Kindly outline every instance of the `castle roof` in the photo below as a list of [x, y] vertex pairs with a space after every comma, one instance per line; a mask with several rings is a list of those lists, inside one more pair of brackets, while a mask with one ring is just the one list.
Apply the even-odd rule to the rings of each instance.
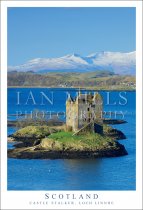
[[68, 98], [67, 101], [72, 102], [70, 101], [74, 101], [73, 100], [70, 94], [68, 94]]

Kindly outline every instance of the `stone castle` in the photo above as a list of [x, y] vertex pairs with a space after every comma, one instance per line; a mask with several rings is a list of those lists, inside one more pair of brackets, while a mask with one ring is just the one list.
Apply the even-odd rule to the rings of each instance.
[[86, 94], [82, 94], [80, 91], [75, 99], [73, 99], [69, 94], [66, 103], [66, 123], [67, 129], [76, 132], [80, 130], [82, 130], [82, 128], [90, 128], [90, 131], [102, 134], [103, 132], [103, 123], [102, 116], [103, 106], [103, 102], [102, 98], [100, 94], [96, 92], [94, 94], [90, 93]]

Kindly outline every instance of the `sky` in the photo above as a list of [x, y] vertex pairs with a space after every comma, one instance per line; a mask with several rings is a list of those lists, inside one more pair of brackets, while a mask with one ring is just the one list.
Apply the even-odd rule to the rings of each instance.
[[76, 53], [85, 56], [96, 52], [105, 51], [115, 51], [126, 52], [135, 51], [136, 34], [135, 33], [135, 14], [135, 8], [127, 7], [108, 7], [102, 8], [98, 7], [94, 8], [34, 8], [23, 8], [18, 7], [16, 8], [8, 8], [8, 65], [10, 66], [23, 64], [29, 60], [36, 58], [50, 58], [63, 56], [67, 54]]

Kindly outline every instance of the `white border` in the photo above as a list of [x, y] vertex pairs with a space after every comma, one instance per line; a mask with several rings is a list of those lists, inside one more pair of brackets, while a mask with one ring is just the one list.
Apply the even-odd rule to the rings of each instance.
[[[1, 179], [2, 186], [1, 187], [2, 194], [1, 199], [2, 205], [2, 209], [142, 209], [142, 169], [141, 171], [142, 163], [142, 111], [142, 56], [142, 17], [142, 2], [136, 1], [19, 1], [2, 1], [1, 4], [1, 32], [2, 30], [1, 39], [1, 88], [2, 92], [1, 97], [2, 104], [1, 109], [2, 116], [1, 117], [1, 128], [2, 132], [1, 147], [1, 164], [2, 168]], [[84, 205], [84, 206], [63, 205], [59, 206], [45, 205], [29, 205], [29, 201], [33, 200], [40, 201], [45, 201], [44, 197], [45, 191], [7, 191], [7, 72], [7, 11], [7, 7], [27, 7], [136, 7], [136, 47], [136, 74], [137, 86], [136, 91], [137, 95], [136, 99], [137, 105], [136, 130], [136, 139], [137, 144], [136, 149], [137, 154], [136, 177], [136, 191], [97, 191], [93, 192], [99, 195], [99, 201], [113, 201], [113, 205], [106, 206], [98, 205], [89, 206]], [[80, 194], [80, 191], [74, 191], [75, 194]], [[64, 191], [63, 194], [68, 192]], [[82, 190], [82, 194], [84, 193]], [[58, 193], [58, 191], [55, 192]]]

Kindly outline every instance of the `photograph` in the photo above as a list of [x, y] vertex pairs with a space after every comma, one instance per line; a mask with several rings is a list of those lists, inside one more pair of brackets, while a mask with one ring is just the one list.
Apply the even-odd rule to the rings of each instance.
[[142, 153], [141, 149], [142, 143], [142, 122], [141, 118], [142, 108], [142, 93], [140, 89], [142, 84], [141, 72], [142, 52], [140, 48], [141, 36], [140, 8], [134, 2], [130, 5], [126, 2], [120, 4], [95, 2], [59, 2], [48, 2], [30, 1], [16, 2], [3, 2], [2, 18], [2, 37], [1, 41], [2, 63], [1, 70], [3, 79], [1, 83], [2, 91], [2, 138], [1, 155], [2, 163], [2, 195], [3, 209], [117, 209], [141, 207], [141, 173], [138, 172], [142, 166]]
[[136, 90], [136, 73], [135, 22], [136, 8], [99, 8], [8, 8], [8, 105], [8, 190], [136, 190], [136, 178], [135, 174], [136, 164], [136, 133], [135, 129], [136, 125]]

